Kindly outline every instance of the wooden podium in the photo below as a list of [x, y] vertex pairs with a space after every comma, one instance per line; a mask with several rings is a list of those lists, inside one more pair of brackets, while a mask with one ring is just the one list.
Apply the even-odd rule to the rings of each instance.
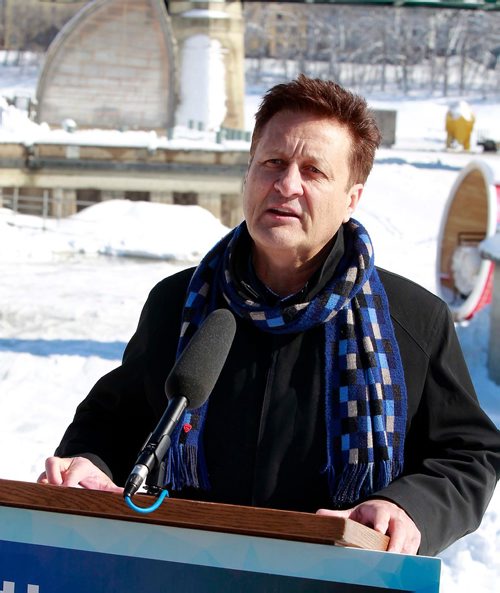
[[[313, 514], [209, 503], [167, 498], [158, 510], [148, 515], [139, 514], [128, 508], [119, 494], [0, 480], [0, 593], [147, 593], [151, 592], [186, 593], [248, 593], [343, 592], [414, 591], [430, 593], [439, 591], [440, 560], [386, 553], [388, 538], [351, 520], [317, 516]], [[138, 505], [149, 506], [150, 497], [136, 496], [134, 500]]]

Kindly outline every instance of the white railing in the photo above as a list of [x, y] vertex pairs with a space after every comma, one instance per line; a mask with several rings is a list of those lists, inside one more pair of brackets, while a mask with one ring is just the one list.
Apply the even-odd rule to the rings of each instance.
[[45, 221], [48, 219], [54, 219], [59, 220], [97, 202], [77, 199], [65, 200], [63, 195], [45, 188], [39, 195], [30, 195], [22, 194], [18, 188], [13, 188], [12, 193], [7, 194], [0, 189], [0, 207], [11, 209], [15, 214], [30, 214], [36, 216], [41, 217], [43, 222], [43, 227], [45, 230]]

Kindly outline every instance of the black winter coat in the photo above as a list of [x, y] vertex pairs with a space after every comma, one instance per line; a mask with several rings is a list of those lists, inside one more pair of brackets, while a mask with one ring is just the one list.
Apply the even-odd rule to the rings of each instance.
[[[317, 329], [294, 335], [274, 335], [260, 331], [247, 321], [238, 318], [236, 336], [223, 370], [211, 396], [205, 428], [205, 448], [212, 489], [208, 492], [186, 490], [176, 495], [188, 498], [310, 512], [331, 506], [325, 477], [320, 471], [326, 456], [321, 360], [321, 343]], [[408, 395], [408, 411], [404, 474], [372, 497], [389, 499], [404, 508], [422, 532], [420, 554], [433, 555], [478, 526], [492, 494], [500, 471], [500, 434], [480, 408], [463, 357], [448, 308], [440, 299], [408, 280], [384, 270], [378, 270], [390, 303], [390, 310], [403, 363]], [[85, 455], [122, 486], [147, 436], [159, 420], [165, 408], [164, 382], [174, 363], [185, 293], [193, 268], [164, 279], [151, 292], [143, 310], [136, 333], [126, 348], [122, 365], [99, 380], [86, 399], [79, 405], [73, 422], [68, 428], [55, 454], [61, 456]]]

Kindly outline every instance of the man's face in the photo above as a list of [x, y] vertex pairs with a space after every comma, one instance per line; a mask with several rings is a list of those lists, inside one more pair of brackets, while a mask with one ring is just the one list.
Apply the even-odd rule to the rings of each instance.
[[347, 130], [332, 119], [309, 113], [282, 111], [273, 116], [264, 128], [247, 173], [243, 196], [243, 209], [249, 232], [254, 242], [257, 256], [290, 258], [298, 263], [307, 262], [317, 254], [333, 237], [342, 223], [348, 221], [358, 202], [363, 188], [362, 184], [348, 185], [349, 177], [348, 157], [351, 141]]

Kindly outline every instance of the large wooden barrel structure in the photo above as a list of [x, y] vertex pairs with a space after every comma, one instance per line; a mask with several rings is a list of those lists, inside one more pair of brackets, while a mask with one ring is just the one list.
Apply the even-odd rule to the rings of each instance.
[[495, 183], [493, 171], [483, 161], [472, 161], [460, 172], [450, 192], [443, 215], [438, 240], [437, 269], [437, 284], [440, 295], [449, 305], [456, 321], [469, 319], [484, 306], [492, 300], [493, 266], [491, 261], [481, 259], [478, 246], [485, 238], [495, 234], [500, 217], [500, 183]]

